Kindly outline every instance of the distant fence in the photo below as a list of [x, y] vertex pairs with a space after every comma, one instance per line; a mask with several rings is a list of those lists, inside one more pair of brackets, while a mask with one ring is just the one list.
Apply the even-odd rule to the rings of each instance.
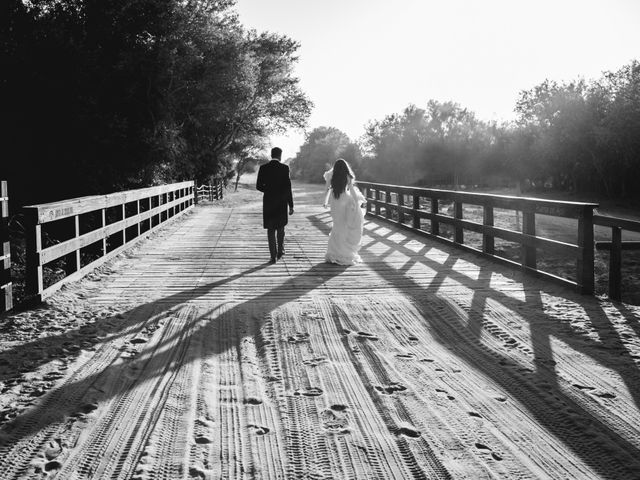
[[622, 218], [599, 215], [594, 215], [593, 220], [595, 225], [597, 225], [611, 228], [611, 241], [604, 241], [596, 242], [596, 250], [610, 250], [609, 265], [609, 298], [616, 300], [621, 300], [622, 270], [622, 250], [640, 250], [640, 242], [636, 241], [622, 241], [622, 231], [625, 230], [640, 233], [640, 222], [628, 220]]
[[[178, 183], [122, 192], [101, 196], [91, 196], [38, 205], [24, 207], [27, 248], [26, 293], [28, 298], [39, 300], [51, 294], [66, 282], [77, 279], [133, 244], [134, 240], [143, 238], [167, 221], [193, 207], [194, 195], [194, 181]], [[43, 281], [43, 265], [65, 259], [65, 277], [46, 287]], [[43, 228], [67, 233], [69, 238], [51, 245], [43, 245]]]
[[1, 263], [0, 270], [0, 313], [9, 310], [13, 308], [12, 286], [11, 273], [11, 264], [10, 245], [8, 223], [9, 212], [8, 203], [9, 199], [8, 190], [8, 186], [6, 181], [1, 181], [0, 184], [0, 243], [2, 246], [0, 253], [0, 259]]
[[211, 201], [215, 200], [219, 200], [223, 198], [224, 185], [222, 180], [215, 180], [213, 184], [203, 184], [196, 188], [195, 192], [195, 197], [196, 203], [198, 203], [206, 200]]
[[[364, 182], [357, 183], [365, 191], [367, 199], [367, 214], [391, 221], [401, 226], [439, 240], [524, 270], [542, 277], [569, 285], [584, 293], [590, 294], [594, 292], [594, 257], [593, 210], [598, 204], [557, 201], [444, 190], [408, 187]], [[577, 243], [573, 244], [536, 236], [536, 214], [577, 219]], [[538, 269], [536, 252], [539, 248], [576, 260], [576, 281]], [[505, 209], [515, 212], [522, 217], [522, 231], [496, 226], [494, 222], [494, 209]], [[495, 246], [496, 237], [519, 245], [519, 263], [500, 255]], [[464, 205], [479, 206], [482, 210], [482, 223], [471, 221], [463, 218]], [[465, 245], [464, 230], [482, 234], [482, 249]], [[439, 208], [442, 202], [453, 203], [453, 216], [444, 215]], [[442, 235], [441, 228], [442, 224], [451, 226], [453, 230], [452, 240]], [[423, 226], [422, 219], [428, 220], [428, 225]]]

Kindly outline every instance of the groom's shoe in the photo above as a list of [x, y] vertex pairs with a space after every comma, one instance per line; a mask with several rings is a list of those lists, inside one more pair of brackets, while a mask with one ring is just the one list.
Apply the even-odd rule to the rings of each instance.
[[275, 257], [271, 257], [270, 261], [268, 262], [271, 264], [275, 264], [277, 263], [277, 259]]
[[285, 254], [285, 251], [283, 250], [279, 252], [278, 251], [277, 258], [278, 260], [282, 258]]

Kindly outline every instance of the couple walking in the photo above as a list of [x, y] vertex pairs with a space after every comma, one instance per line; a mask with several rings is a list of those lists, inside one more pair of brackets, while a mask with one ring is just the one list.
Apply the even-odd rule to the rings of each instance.
[[[364, 213], [361, 207], [365, 199], [354, 183], [355, 177], [346, 161], [338, 159], [331, 170], [324, 173], [326, 188], [324, 207], [330, 209], [333, 223], [325, 256], [327, 262], [343, 265], [352, 265], [361, 261], [359, 254], [364, 218]], [[271, 150], [271, 161], [259, 168], [256, 188], [263, 193], [263, 226], [267, 231], [271, 263], [276, 263], [285, 253], [284, 245], [285, 227], [288, 222], [288, 216], [294, 213], [289, 167], [281, 162], [282, 149], [276, 147]]]

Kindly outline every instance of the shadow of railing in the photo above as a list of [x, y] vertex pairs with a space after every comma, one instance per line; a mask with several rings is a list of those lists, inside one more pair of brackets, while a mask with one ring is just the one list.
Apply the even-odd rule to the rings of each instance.
[[[591, 468], [604, 478], [635, 478], [640, 471], [639, 446], [624, 438], [565, 392], [554, 368], [552, 338], [557, 338], [575, 350], [617, 373], [627, 388], [636, 409], [640, 409], [640, 373], [638, 365], [625, 346], [617, 330], [597, 299], [577, 294], [566, 288], [550, 285], [540, 288], [541, 281], [519, 274], [519, 280], [523, 282], [523, 300], [491, 287], [491, 272], [505, 270], [498, 267], [488, 269], [489, 262], [481, 262], [477, 280], [456, 273], [453, 268], [458, 259], [463, 257], [470, 262], [474, 260], [471, 255], [449, 254], [445, 263], [439, 263], [426, 256], [431, 242], [427, 241], [417, 256], [414, 250], [406, 248], [407, 243], [420, 237], [390, 229], [388, 224], [369, 222], [363, 240], [364, 244], [360, 253], [371, 269], [411, 299], [421, 308], [425, 319], [445, 343], [462, 359], [486, 375], [529, 411], [539, 424], [558, 438]], [[532, 362], [535, 367], [532, 371], [490, 368], [497, 364], [509, 364], [510, 357], [486, 346], [480, 340], [484, 327], [484, 312], [488, 302], [496, 302], [516, 313], [529, 326]], [[553, 293], [576, 305], [583, 306], [588, 321], [598, 334], [599, 342], [576, 335], [572, 327], [572, 318], [556, 318], [547, 311], [543, 297], [546, 287], [554, 288]], [[441, 298], [437, 293], [447, 279], [453, 278], [473, 294], [469, 304], [465, 309], [469, 318], [464, 320], [452, 306], [453, 298]], [[419, 263], [437, 272], [426, 288], [415, 282], [407, 271]], [[410, 259], [391, 276], [383, 259], [398, 250]], [[640, 316], [628, 310], [618, 309], [614, 315], [623, 316], [640, 337]], [[323, 214], [311, 218], [312, 225], [328, 235], [330, 230], [328, 217]], [[373, 247], [381, 244], [389, 248], [382, 254], [373, 253]], [[399, 242], [388, 237], [404, 236], [406, 240]], [[454, 249], [438, 245], [439, 249], [448, 251]], [[610, 351], [618, 352], [615, 358]], [[466, 348], [458, 348], [462, 342]]]
[[[21, 458], [30, 458], [26, 451], [35, 451], [48, 443], [67, 423], [75, 421], [84, 407], [86, 397], [90, 396], [92, 404], [107, 403], [112, 397], [124, 395], [143, 381], [147, 382], [167, 374], [176, 364], [176, 359], [184, 357], [194, 339], [206, 334], [211, 325], [202, 321], [215, 313], [220, 308], [219, 304], [210, 310], [189, 317], [182, 329], [173, 336], [166, 338], [151, 350], [145, 351], [131, 359], [115, 360], [104, 368], [80, 379], [71, 378], [61, 385], [46, 393], [38, 403], [23, 414], [7, 422], [0, 427], [0, 470], [16, 468], [17, 448]], [[92, 345], [97, 349], [123, 336], [132, 334], [132, 330], [141, 330], [149, 319], [170, 314], [217, 288], [263, 269], [270, 264], [265, 263], [226, 278], [177, 293], [137, 307], [121, 314], [125, 321], [120, 320], [118, 327], [111, 327], [111, 333]], [[225, 312], [226, 316], [259, 306], [274, 309], [319, 287], [345, 270], [345, 267], [317, 264], [298, 275], [291, 277], [282, 285], [274, 287], [265, 293], [235, 305]], [[37, 352], [57, 344], [61, 347], [75, 332], [66, 332], [57, 336], [39, 339], [16, 348]], [[100, 377], [116, 378], [118, 386], [109, 392], [98, 392], [94, 387]], [[31, 359], [31, 368], [36, 367], [52, 360], [47, 356]], [[153, 409], [153, 415], [159, 415], [163, 405], [161, 400]], [[2, 353], [9, 358], [16, 355], [17, 351], [10, 349]], [[239, 349], [243, 338], [239, 338], [230, 348]], [[179, 335], [178, 348], [166, 348], [176, 340]], [[208, 350], [207, 355], [218, 354], [223, 352]], [[156, 369], [149, 369], [151, 358]], [[265, 342], [261, 339], [255, 339], [257, 345]], [[289, 295], [281, 295], [276, 291], [292, 293]], [[106, 318], [101, 322], [108, 323], [113, 318]], [[26, 445], [20, 441], [30, 439]], [[129, 373], [138, 372], [137, 376]]]

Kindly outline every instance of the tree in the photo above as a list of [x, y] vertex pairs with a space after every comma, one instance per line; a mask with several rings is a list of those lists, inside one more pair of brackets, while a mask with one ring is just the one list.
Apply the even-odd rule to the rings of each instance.
[[225, 177], [233, 168], [233, 155], [228, 152], [236, 138], [259, 138], [289, 127], [304, 127], [312, 104], [300, 89], [293, 71], [298, 43], [281, 35], [244, 30], [230, 0], [43, 0], [28, 2], [9, 0], [9, 15], [0, 33], [3, 66], [1, 80], [4, 113], [11, 121], [5, 130], [9, 171], [15, 206], [28, 201], [33, 203], [184, 179], [209, 180], [212, 176]]
[[366, 130], [364, 142], [368, 158], [365, 163], [366, 177], [374, 181], [406, 184], [459, 184], [470, 180], [472, 157], [477, 160], [491, 141], [490, 125], [478, 120], [472, 112], [452, 102], [439, 102], [431, 100], [424, 109], [411, 105], [400, 114], [387, 115], [383, 120], [370, 122]]
[[630, 180], [640, 174], [640, 142], [637, 132], [640, 127], [640, 64], [635, 61], [615, 72], [605, 72], [600, 79], [589, 82], [582, 80], [560, 83], [547, 80], [529, 90], [521, 92], [516, 108], [520, 130], [529, 132], [532, 141], [526, 146], [532, 166], [529, 170], [538, 172], [537, 178], [552, 177], [554, 186], [575, 191], [595, 190], [604, 192], [608, 196], [629, 195], [634, 186]]
[[357, 167], [360, 162], [361, 156], [358, 145], [351, 142], [345, 133], [334, 127], [318, 127], [311, 131], [306, 137], [305, 141], [291, 163], [291, 173], [294, 178], [316, 183], [323, 181], [323, 173], [332, 167], [336, 160], [342, 158]]
[[235, 174], [235, 182], [234, 191], [237, 191], [238, 186], [241, 176], [246, 173], [252, 172], [261, 161], [260, 152], [266, 147], [266, 139], [258, 137], [243, 137], [234, 140], [229, 149], [230, 154], [234, 155], [236, 159], [234, 168]]

